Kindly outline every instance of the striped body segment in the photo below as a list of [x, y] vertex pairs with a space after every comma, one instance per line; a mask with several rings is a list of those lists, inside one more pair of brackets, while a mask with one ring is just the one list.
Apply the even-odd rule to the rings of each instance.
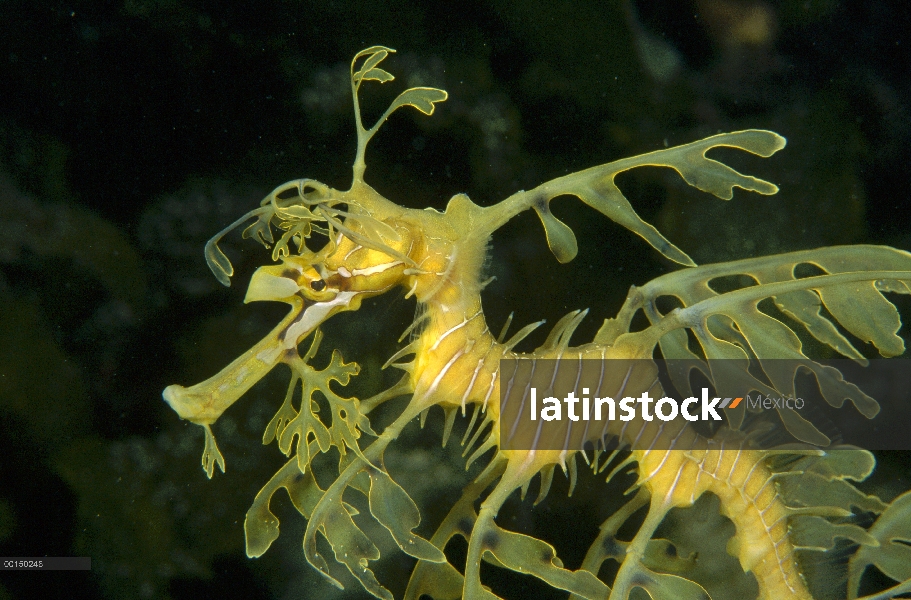
[[734, 523], [737, 533], [729, 545], [729, 551], [737, 556], [743, 569], [754, 574], [759, 585], [761, 599], [773, 600], [779, 598], [812, 598], [797, 567], [794, 547], [788, 536], [788, 512], [780, 497], [772, 474], [765, 464], [766, 455], [761, 451], [743, 447], [749, 441], [736, 432], [727, 431], [721, 439], [706, 439], [694, 433], [687, 434], [700, 438], [696, 445], [704, 445], [704, 449], [695, 451], [672, 450], [632, 452], [639, 465], [640, 481], [654, 497], [662, 498], [667, 507], [690, 507], [704, 492], [711, 492], [719, 497], [721, 512]]
[[[564, 465], [588, 442], [595, 445], [612, 437], [619, 437], [622, 444], [633, 448], [632, 457], [638, 465], [639, 482], [664, 509], [691, 506], [705, 492], [719, 496], [722, 513], [732, 520], [738, 532], [730, 547], [744, 569], [755, 574], [762, 599], [788, 598], [811, 598], [797, 567], [793, 546], [788, 539], [788, 512], [777, 492], [777, 485], [765, 462], [764, 452], [749, 447], [749, 440], [741, 433], [725, 430], [720, 439], [706, 439], [678, 420], [669, 422], [636, 420], [630, 421], [605, 421], [604, 427], [590, 428], [590, 422], [567, 420], [559, 450], [498, 450], [510, 464], [523, 465], [529, 476], [552, 464]], [[589, 387], [591, 397], [635, 397], [646, 391], [658, 399], [663, 395], [656, 371], [607, 373], [592, 370], [591, 365], [616, 364], [643, 365], [642, 357], [627, 347], [591, 343], [576, 347], [568, 346], [570, 331], [564, 331], [565, 343], [526, 354], [516, 353], [492, 336], [484, 318], [479, 294], [456, 279], [436, 290], [434, 300], [426, 304], [426, 323], [414, 347], [413, 385], [417, 402], [427, 398], [427, 404], [462, 409], [477, 404], [494, 424], [491, 437], [508, 435], [511, 423], [500, 420], [500, 386], [510, 386], [509, 374], [500, 370], [501, 358], [560, 359], [560, 376], [577, 382], [577, 389]], [[583, 363], [591, 366], [586, 373], [580, 373]], [[464, 267], [454, 267], [450, 272], [464, 272]], [[679, 451], [675, 446], [698, 449]], [[625, 363], [624, 358], [640, 359]]]

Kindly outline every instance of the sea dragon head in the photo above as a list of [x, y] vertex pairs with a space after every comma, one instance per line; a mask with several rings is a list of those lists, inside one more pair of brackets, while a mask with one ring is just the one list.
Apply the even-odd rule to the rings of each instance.
[[[278, 186], [257, 207], [221, 231], [206, 244], [205, 255], [208, 266], [223, 285], [229, 286], [234, 267], [218, 245], [224, 235], [255, 218], [242, 233], [271, 249], [272, 259], [279, 263], [259, 268], [252, 277], [244, 301], [282, 301], [292, 306], [291, 311], [264, 339], [208, 380], [190, 387], [172, 385], [165, 389], [162, 396], [180, 416], [206, 428], [206, 448], [202, 461], [210, 477], [215, 464], [224, 465], [208, 426], [279, 362], [300, 366], [297, 345], [337, 312], [357, 310], [364, 298], [380, 294], [398, 285], [413, 281], [412, 292], [417, 289], [419, 279], [436, 277], [434, 261], [416, 260], [423, 244], [419, 225], [412, 226], [404, 215], [409, 211], [384, 198], [364, 181], [366, 145], [393, 111], [408, 105], [427, 115], [434, 113], [435, 103], [446, 100], [447, 92], [435, 88], [419, 87], [407, 89], [399, 95], [371, 128], [363, 127], [357, 95], [362, 81], [390, 82], [394, 77], [377, 65], [395, 50], [376, 45], [357, 54], [351, 62], [350, 75], [358, 142], [350, 190], [340, 191], [313, 179], [297, 179]], [[317, 233], [325, 237], [325, 243], [318, 248]]]
[[[411, 256], [414, 245], [414, 236], [408, 226], [400, 225], [394, 228], [366, 213], [346, 212], [344, 224], [338, 220], [329, 224], [326, 232], [331, 240], [321, 249], [313, 252], [300, 241], [298, 254], [284, 254], [279, 264], [260, 267], [253, 275], [246, 293], [245, 302], [264, 301], [279, 301], [287, 303], [302, 311], [295, 333], [296, 341], [300, 341], [335, 313], [360, 309], [362, 299], [381, 294], [402, 283], [416, 265]], [[355, 206], [354, 201], [348, 198], [347, 207]], [[324, 208], [319, 211], [324, 213], [332, 209]], [[343, 197], [352, 192], [339, 193]]]
[[[400, 94], [371, 128], [362, 125], [358, 94], [362, 81], [389, 82], [394, 76], [376, 66], [395, 50], [376, 45], [355, 55], [350, 66], [350, 78], [358, 140], [351, 188], [346, 191], [337, 190], [313, 179], [292, 180], [276, 188], [254, 209], [214, 236], [206, 245], [206, 260], [217, 279], [228, 287], [234, 268], [217, 244], [224, 235], [252, 218], [257, 220], [245, 229], [242, 236], [255, 238], [272, 251], [272, 258], [281, 264], [262, 267], [252, 277], [245, 301], [273, 300], [285, 302], [302, 309], [300, 333], [304, 337], [335, 313], [347, 310], [357, 310], [363, 298], [382, 293], [422, 270], [412, 255], [420, 235], [409, 228], [402, 215], [408, 211], [384, 198], [364, 181], [366, 145], [393, 111], [408, 105], [429, 116], [434, 112], [436, 103], [447, 99], [445, 90], [426, 87], [409, 88]], [[328, 240], [320, 250], [312, 250], [306, 245], [315, 234], [323, 234]], [[273, 229], [283, 232], [277, 242], [273, 235]], [[291, 252], [292, 242], [298, 253]]]

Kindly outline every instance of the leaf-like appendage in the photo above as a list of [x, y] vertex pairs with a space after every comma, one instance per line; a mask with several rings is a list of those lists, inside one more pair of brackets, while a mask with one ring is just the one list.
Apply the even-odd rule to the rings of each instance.
[[850, 480], [858, 482], [866, 480], [874, 471], [876, 463], [876, 459], [870, 451], [852, 446], [840, 446], [827, 451], [820, 455], [814, 454], [789, 459], [786, 471], [800, 471], [819, 475], [827, 480], [840, 479]]
[[285, 398], [282, 405], [266, 427], [263, 437], [263, 444], [265, 445], [280, 438], [287, 425], [293, 421], [299, 413], [294, 409], [292, 401], [295, 390], [297, 386], [298, 378], [294, 375], [288, 387]]
[[[351, 75], [352, 81], [355, 86], [359, 85], [363, 79], [372, 77], [367, 77], [373, 70], [377, 70], [381, 71], [381, 69], [373, 69], [391, 53], [395, 53], [395, 50], [381, 46], [373, 46], [357, 53], [351, 63]], [[356, 73], [354, 70], [355, 63], [361, 58], [366, 56], [367, 57], [360, 69]], [[386, 73], [390, 77], [387, 81], [392, 79], [392, 76]]]
[[549, 210], [549, 205], [545, 204], [542, 208], [535, 207], [535, 210], [541, 221], [544, 228], [547, 241], [549, 247], [559, 262], [564, 264], [569, 262], [578, 254], [578, 245], [574, 233], [570, 227], [555, 217]]
[[835, 547], [837, 539], [845, 539], [857, 544], [868, 545], [878, 545], [877, 541], [863, 528], [850, 523], [833, 523], [822, 517], [815, 516], [797, 515], [789, 523], [792, 542], [797, 549], [804, 549], [824, 552], [831, 550]]
[[[911, 590], [911, 495], [909, 491], [888, 504], [873, 495], [865, 495], [847, 480], [861, 481], [871, 474], [875, 466], [875, 459], [869, 451], [849, 446], [841, 446], [824, 452], [795, 454], [793, 450], [775, 449], [768, 451], [767, 464], [775, 471], [782, 499], [789, 505], [791, 538], [797, 549], [827, 551], [835, 547], [839, 538], [861, 545], [850, 560], [848, 572], [848, 598], [856, 598], [862, 578], [868, 566], [874, 566], [900, 584], [870, 597], [883, 598], [896, 597]], [[858, 510], [880, 514], [873, 526], [866, 530], [851, 522], [841, 519], [833, 522], [821, 517], [846, 517]]]
[[860, 544], [878, 544], [876, 540], [860, 526], [843, 520], [832, 522], [823, 517], [843, 518], [852, 516], [856, 510], [882, 513], [887, 507], [877, 496], [864, 494], [847, 480], [862, 481], [874, 470], [875, 459], [869, 451], [850, 446], [840, 446], [823, 452], [809, 452], [785, 448], [770, 449], [765, 462], [775, 473], [779, 493], [791, 517], [790, 526], [792, 543], [799, 549], [819, 551], [827, 551], [835, 547], [837, 538]]
[[[680, 157], [672, 160], [663, 159], [655, 165], [660, 166], [666, 162], [679, 173], [692, 186], [726, 200], [733, 198], [733, 188], [736, 187], [766, 195], [776, 194], [778, 190], [777, 186], [763, 180], [750, 176], [746, 176], [719, 162], [705, 157], [706, 151], [716, 147], [728, 147], [737, 148], [767, 158], [783, 148], [787, 142], [782, 136], [765, 130], [745, 130], [745, 131], [715, 135], [693, 143], [670, 149], [679, 151]], [[663, 151], [651, 153], [657, 155]]]
[[904, 341], [896, 334], [902, 325], [898, 309], [880, 293], [875, 280], [856, 282], [852, 284], [833, 288], [820, 288], [818, 292], [824, 305], [845, 328], [860, 339], [874, 344], [883, 356], [890, 357], [901, 355], [904, 351]]
[[440, 563], [423, 562], [419, 561], [412, 572], [403, 600], [418, 600], [422, 598], [429, 597], [435, 600], [461, 600], [464, 579], [461, 573], [448, 562]]
[[332, 423], [330, 430], [334, 445], [344, 454], [346, 446], [359, 454], [360, 448], [356, 441], [360, 436], [361, 432], [376, 436], [367, 417], [361, 412], [359, 400], [355, 398], [343, 398], [334, 393], [329, 385], [329, 381], [334, 380], [343, 385], [347, 385], [351, 377], [357, 374], [361, 368], [355, 363], [345, 363], [340, 353], [334, 349], [329, 365], [321, 372], [326, 376], [325, 385], [321, 385], [319, 389], [332, 407]]
[[653, 600], [711, 600], [711, 597], [703, 587], [694, 581], [675, 575], [654, 572], [643, 565], [639, 565], [638, 570], [636, 585], [646, 590]]
[[372, 68], [367, 72], [362, 75], [361, 80], [374, 80], [383, 83], [394, 80], [394, 76], [382, 69], [378, 68]]
[[529, 191], [515, 194], [506, 200], [485, 210], [484, 228], [492, 233], [513, 216], [531, 207], [536, 207], [551, 241], [551, 232], [557, 232], [558, 243], [550, 244], [560, 262], [570, 261], [574, 254], [567, 251], [574, 245], [560, 242], [569, 238], [541, 208], [557, 196], [573, 195], [614, 221], [640, 236], [667, 258], [682, 265], [691, 266], [696, 265], [685, 253], [670, 242], [651, 225], [642, 220], [613, 181], [619, 173], [638, 167], [645, 166], [669, 167], [677, 171], [688, 184], [726, 200], [733, 198], [733, 188], [737, 187], [766, 195], [775, 194], [779, 189], [769, 182], [743, 174], [705, 155], [711, 148], [726, 147], [736, 148], [764, 157], [770, 156], [785, 146], [786, 140], [774, 132], [759, 130], [747, 130], [712, 136], [695, 142], [616, 161], [551, 180]]
[[[215, 235], [206, 243], [204, 253], [207, 264], [218, 281], [227, 287], [230, 287], [230, 279], [234, 271], [229, 259], [217, 245], [222, 237], [252, 217], [257, 217], [257, 221], [244, 232], [246, 238], [255, 232], [257, 239], [267, 247], [266, 240], [272, 241], [271, 232], [268, 225], [271, 214], [269, 207], [262, 207], [252, 210]], [[264, 222], [265, 232], [262, 231]]]
[[[465, 487], [459, 500], [455, 502], [433, 536], [431, 542], [439, 549], [445, 548], [451, 539], [458, 535], [468, 539], [471, 535], [477, 516], [474, 506], [483, 492], [502, 472], [506, 461], [494, 461], [491, 468], [487, 468]], [[448, 562], [438, 563], [419, 560], [410, 577], [404, 600], [418, 600], [426, 595], [438, 600], [459, 600], [463, 595], [464, 577]]]
[[[300, 221], [292, 224], [288, 224], [287, 230], [275, 245], [272, 254], [272, 259], [278, 261], [291, 254], [291, 252], [288, 247], [288, 242], [292, 239], [302, 240], [310, 236], [312, 229], [311, 221]], [[303, 242], [297, 244], [300, 250], [303, 246]]]
[[279, 488], [285, 488], [298, 511], [307, 519], [323, 494], [311, 472], [301, 474], [296, 461], [293, 457], [279, 470], [259, 492], [247, 513], [244, 524], [247, 556], [251, 558], [262, 556], [279, 535], [279, 520], [270, 510], [269, 505], [272, 497]]
[[[880, 514], [887, 506], [877, 497], [865, 494], [848, 482], [841, 478], [827, 479], [815, 473], [806, 473], [783, 473], [778, 475], [777, 479], [781, 493], [787, 503], [811, 509], [810, 511], [800, 511], [809, 514], [824, 514], [824, 516], [851, 515], [853, 507]], [[831, 512], [827, 509], [838, 509]], [[819, 513], [815, 509], [822, 509]]]
[[253, 239], [262, 244], [264, 248], [269, 248], [274, 243], [274, 239], [270, 225], [272, 214], [267, 212], [258, 216], [256, 221], [246, 228], [242, 233], [242, 238], [247, 239]]
[[824, 317], [821, 312], [823, 304], [819, 294], [806, 290], [801, 290], [782, 295], [775, 298], [775, 303], [782, 312], [802, 323], [813, 337], [845, 356], [862, 362], [866, 360], [863, 356], [838, 330], [831, 321]]
[[556, 588], [565, 590], [583, 598], [594, 600], [608, 597], [610, 589], [593, 574], [584, 569], [574, 571], [563, 568], [553, 547], [545, 542], [536, 538], [502, 529], [489, 520], [482, 531], [473, 531], [472, 536], [484, 540], [486, 551], [493, 555], [499, 565], [516, 572], [530, 574]]
[[[294, 356], [286, 359], [293, 373], [285, 401], [266, 429], [264, 444], [277, 438], [279, 447], [288, 456], [296, 448], [296, 454], [270, 481], [257, 496], [245, 522], [248, 556], [261, 556], [279, 535], [278, 520], [269, 508], [269, 501], [278, 487], [286, 487], [300, 513], [309, 519], [304, 539], [305, 556], [330, 582], [341, 588], [342, 584], [331, 575], [328, 562], [318, 549], [316, 538], [320, 533], [332, 547], [336, 560], [346, 566], [368, 592], [379, 598], [392, 600], [392, 594], [381, 585], [367, 564], [380, 558], [380, 551], [370, 538], [352, 519], [358, 512], [342, 500], [345, 490], [350, 487], [367, 494], [372, 515], [386, 528], [403, 551], [421, 560], [445, 563], [446, 558], [441, 549], [411, 531], [420, 523], [420, 510], [407, 493], [384, 472], [377, 469], [363, 453], [358, 442], [362, 432], [375, 435], [356, 398], [342, 398], [331, 389], [331, 381], [345, 386], [359, 370], [357, 363], [345, 363], [340, 353], [334, 350], [328, 367], [318, 372], [305, 362], [312, 359], [321, 341], [321, 334], [317, 332], [309, 350], [303, 357]], [[325, 492], [316, 484], [310, 462], [317, 453], [328, 451], [333, 445], [340, 452], [339, 477]], [[319, 391], [331, 408], [331, 424], [327, 427], [318, 416], [318, 406], [312, 396]], [[291, 401], [299, 381], [301, 388], [301, 409], [295, 412]]]
[[332, 547], [336, 561], [344, 564], [368, 592], [379, 598], [386, 600], [393, 600], [392, 594], [378, 582], [374, 574], [367, 566], [369, 562], [380, 558], [380, 551], [369, 538], [354, 522], [348, 505], [342, 502], [341, 493], [345, 490], [343, 485], [337, 495], [329, 496], [335, 488], [329, 488], [313, 511], [307, 525], [303, 543], [305, 556], [310, 563], [332, 583], [341, 589], [344, 589], [341, 583], [331, 576], [327, 562], [317, 548], [316, 535], [320, 531]]
[[369, 493], [369, 503], [371, 514], [389, 531], [396, 543], [403, 552], [421, 560], [437, 563], [446, 562], [446, 558], [442, 551], [428, 541], [413, 533], [413, 529], [419, 525], [421, 519], [418, 507], [403, 488], [396, 483], [386, 472], [375, 468], [368, 471], [371, 483]]
[[393, 102], [387, 110], [383, 119], [402, 106], [411, 106], [426, 115], [432, 115], [435, 109], [435, 103], [442, 102], [448, 98], [448, 93], [444, 90], [436, 88], [424, 87], [417, 87], [408, 89], [401, 93]]
[[314, 231], [329, 233], [317, 222], [326, 221], [321, 211], [339, 203], [328, 186], [312, 179], [300, 179], [287, 182], [277, 187], [261, 201], [260, 207], [249, 212], [211, 238], [205, 245], [205, 256], [207, 264], [220, 283], [230, 287], [230, 278], [233, 274], [233, 266], [218, 244], [225, 235], [251, 218], [256, 217], [255, 221], [243, 230], [242, 237], [256, 239], [268, 250], [275, 243], [272, 226], [285, 231], [271, 254], [274, 261], [291, 254], [287, 243], [293, 239], [300, 253], [305, 250], [304, 242]]
[[305, 383], [301, 411], [286, 425], [278, 439], [279, 449], [287, 456], [291, 455], [294, 439], [297, 438], [297, 458], [301, 472], [306, 472], [313, 457], [309, 454], [308, 437], [312, 433], [321, 452], [327, 452], [331, 446], [331, 437], [328, 430], [313, 411], [313, 402], [310, 397], [313, 389], [308, 389]]
[[[901, 325], [895, 306], [883, 294], [883, 281], [890, 282], [886, 289], [907, 294], [907, 281], [911, 280], [911, 253], [880, 246], [846, 246], [819, 249], [697, 267], [661, 276], [635, 291], [622, 312], [628, 319], [633, 309], [642, 308], [653, 325], [670, 318], [691, 329], [706, 359], [717, 362], [717, 366], [708, 364], [689, 350], [684, 332], [670, 330], [657, 341], [665, 358], [686, 359], [681, 373], [670, 373], [680, 390], [689, 390], [688, 371], [695, 368], [711, 379], [721, 395], [740, 396], [748, 389], [793, 398], [796, 375], [803, 369], [813, 372], [823, 396], [833, 407], [840, 407], [848, 398], [867, 419], [877, 415], [879, 403], [845, 380], [837, 369], [817, 363], [806, 354], [793, 323], [775, 318], [759, 309], [759, 304], [768, 297], [819, 341], [865, 365], [864, 357], [836, 327], [839, 323], [852, 334], [873, 343], [887, 357], [905, 349], [897, 332]], [[829, 439], [795, 411], [779, 408], [779, 413], [788, 430], [803, 442], [827, 446]], [[745, 276], [756, 285], [722, 293], [714, 290], [710, 284], [714, 279]], [[656, 301], [663, 296], [675, 297], [684, 308], [666, 317], [658, 311]], [[772, 387], [766, 386], [747, 371], [749, 358], [757, 358]], [[810, 264], [827, 274], [801, 278], [795, 274], [798, 266]], [[743, 414], [733, 416], [732, 425], [739, 426]], [[831, 317], [823, 316], [822, 307], [826, 308]]]
[[862, 577], [868, 566], [874, 566], [891, 579], [905, 583], [911, 582], [911, 492], [907, 492], [894, 499], [869, 530], [869, 534], [874, 538], [878, 545], [869, 544], [861, 546], [850, 560], [848, 588], [850, 598], [856, 598], [858, 593]]
[[282, 225], [284, 229], [288, 229], [290, 227], [284, 223], [288, 222], [293, 222], [297, 220], [313, 221], [319, 219], [308, 207], [300, 205], [290, 205], [276, 210], [276, 215], [284, 221]]
[[673, 543], [666, 539], [658, 538], [649, 540], [645, 553], [642, 558], [642, 562], [650, 569], [668, 573], [679, 574], [690, 570], [694, 568], [697, 562], [697, 556], [695, 552], [685, 556], [679, 556]]
[[218, 246], [219, 238], [210, 239], [205, 246], [204, 253], [207, 264], [217, 280], [225, 286], [230, 288], [230, 279], [234, 272], [233, 267], [230, 261], [224, 253]]
[[[815, 338], [848, 357], [862, 359], [860, 354], [820, 311], [823, 305], [842, 326], [861, 339], [874, 343], [886, 357], [903, 352], [903, 343], [896, 333], [901, 324], [895, 308], [881, 292], [909, 293], [907, 286], [897, 280], [890, 288], [880, 284], [884, 279], [872, 277], [834, 286], [824, 286], [812, 290], [810, 278], [801, 279], [807, 283], [804, 290], [797, 288], [786, 293], [771, 296], [784, 312], [802, 323]], [[677, 296], [687, 306], [720, 295], [708, 285], [712, 279], [746, 274], [760, 284], [767, 284], [799, 280], [794, 271], [802, 264], [812, 265], [829, 274], [895, 271], [911, 271], [911, 253], [884, 246], [857, 245], [853, 246], [836, 246], [702, 266], [696, 269], [675, 272], [655, 279], [641, 289], [649, 302], [661, 295]]]
[[215, 439], [208, 424], [201, 424], [205, 432], [205, 440], [204, 451], [202, 457], [202, 464], [208, 478], [211, 479], [214, 473], [214, 468], [217, 463], [223, 474], [225, 471], [225, 461], [217, 446]]
[[[284, 403], [267, 427], [263, 439], [265, 444], [277, 438], [280, 451], [289, 456], [296, 440], [297, 456], [301, 472], [306, 472], [313, 457], [309, 451], [308, 443], [311, 433], [321, 453], [335, 446], [343, 456], [348, 448], [360, 455], [360, 449], [357, 440], [362, 432], [375, 435], [366, 416], [359, 410], [359, 401], [355, 398], [348, 399], [338, 396], [331, 388], [330, 382], [334, 380], [344, 386], [348, 384], [351, 377], [357, 374], [360, 368], [356, 363], [345, 363], [340, 353], [334, 350], [329, 366], [318, 372], [304, 361], [311, 358], [322, 336], [317, 334], [311, 347], [304, 359], [297, 357], [290, 360], [293, 375]], [[312, 396], [319, 391], [327, 400], [331, 408], [332, 422], [328, 428], [317, 415], [318, 406]], [[294, 411], [291, 401], [294, 388], [299, 380], [301, 387], [301, 408], [299, 412]]]
[[[431, 115], [435, 109], [435, 103], [445, 101], [449, 95], [444, 90], [426, 87], [410, 88], [399, 94], [373, 126], [368, 129], [363, 126], [358, 94], [362, 81], [369, 80], [383, 83], [394, 80], [394, 75], [376, 66], [395, 50], [381, 46], [374, 46], [358, 53], [351, 62], [350, 73], [358, 140], [357, 150], [353, 167], [354, 185], [362, 181], [366, 166], [364, 158], [367, 145], [373, 136], [393, 112], [403, 106], [410, 106], [427, 115]], [[359, 69], [355, 71], [356, 64], [361, 58], [365, 58]]]

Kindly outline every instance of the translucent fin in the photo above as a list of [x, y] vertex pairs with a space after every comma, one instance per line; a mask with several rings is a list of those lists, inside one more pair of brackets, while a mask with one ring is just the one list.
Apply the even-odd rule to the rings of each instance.
[[[849, 480], [860, 480], [862, 475], [872, 472], [873, 455], [867, 451], [851, 447], [836, 448], [820, 454], [795, 451], [796, 457], [791, 461], [780, 459], [769, 461], [769, 467], [786, 469], [774, 474], [780, 494], [791, 515], [824, 516], [850, 516], [858, 509], [878, 514], [886, 510], [886, 505], [877, 496], [866, 494], [851, 484]], [[805, 516], [794, 520], [802, 519], [803, 542], [808, 546], [817, 547], [827, 538], [843, 537], [857, 541], [862, 538], [862, 534], [850, 528], [833, 529]]]
[[836, 524], [820, 516], [795, 516], [789, 523], [792, 544], [798, 549], [826, 552], [835, 548], [837, 538], [847, 540], [857, 544], [877, 546], [878, 542], [865, 529], [851, 523]]

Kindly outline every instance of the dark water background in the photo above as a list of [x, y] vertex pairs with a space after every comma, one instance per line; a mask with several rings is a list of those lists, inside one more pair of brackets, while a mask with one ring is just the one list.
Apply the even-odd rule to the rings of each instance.
[[[834, 244], [870, 242], [911, 249], [908, 149], [911, 138], [911, 13], [904, 2], [713, 0], [578, 3], [440, 2], [209, 2], [130, 0], [121, 3], [4, 1], [0, 6], [0, 556], [92, 556], [92, 573], [0, 574], [0, 599], [36, 597], [339, 597], [304, 562], [299, 543], [303, 525], [286, 501], [277, 503], [283, 535], [264, 559], [244, 558], [242, 518], [254, 495], [281, 461], [276, 448], [259, 445], [260, 433], [281, 399], [285, 373], [268, 378], [214, 428], [229, 468], [209, 483], [199, 467], [202, 432], [177, 418], [159, 396], [166, 384], [192, 384], [214, 373], [267, 332], [283, 312], [281, 306], [241, 305], [246, 281], [268, 255], [236, 235], [225, 244], [238, 272], [231, 289], [222, 288], [208, 272], [201, 251], [206, 240], [285, 180], [307, 176], [346, 189], [355, 145], [347, 80], [347, 63], [356, 51], [379, 43], [399, 50], [384, 65], [398, 80], [361, 92], [368, 123], [407, 85], [432, 85], [451, 94], [431, 118], [403, 110], [390, 120], [368, 149], [366, 181], [404, 206], [443, 208], [449, 196], [462, 191], [484, 206], [551, 178], [604, 162], [740, 128], [769, 128], [789, 138], [787, 149], [770, 159], [724, 154], [731, 165], [782, 187], [771, 199], [741, 192], [728, 204], [690, 189], [672, 173], [648, 168], [620, 177], [621, 186], [642, 216], [700, 263]], [[575, 229], [581, 253], [569, 266], [557, 265], [533, 216], [522, 215], [495, 236], [485, 308], [494, 331], [512, 310], [519, 326], [543, 317], [552, 323], [570, 309], [593, 308], [576, 340], [584, 339], [619, 308], [628, 288], [674, 268], [644, 243], [573, 199], [554, 203], [554, 212]], [[353, 388], [367, 394], [389, 378], [378, 371], [415, 308], [398, 293], [330, 324], [326, 342], [366, 368]], [[424, 432], [411, 431], [387, 461], [433, 521], [466, 479], [456, 451], [439, 452], [439, 414]], [[560, 485], [545, 505], [505, 513], [504, 524], [554, 541], [570, 567], [585, 553], [572, 540], [593, 538], [606, 509], [597, 509], [598, 492], [578, 492], [570, 503]], [[911, 487], [907, 456], [883, 455], [877, 491], [887, 497]], [[378, 575], [400, 596], [410, 561], [390, 551]], [[495, 592], [524, 598], [523, 581], [506, 581]]]

